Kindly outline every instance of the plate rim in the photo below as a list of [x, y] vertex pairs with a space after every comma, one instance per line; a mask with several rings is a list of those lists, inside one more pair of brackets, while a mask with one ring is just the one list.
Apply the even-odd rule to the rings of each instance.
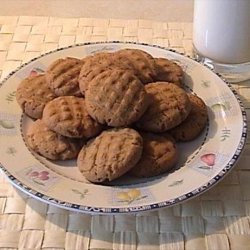
[[240, 156], [246, 143], [247, 135], [247, 118], [245, 109], [237, 91], [232, 87], [230, 83], [223, 78], [219, 73], [217, 73], [211, 68], [192, 56], [182, 53], [170, 48], [158, 45], [145, 43], [126, 41], [118, 41], [109, 41], [87, 42], [79, 43], [55, 49], [51, 51], [42, 54], [22, 64], [14, 70], [9, 73], [0, 83], [0, 88], [14, 74], [24, 67], [28, 65], [32, 62], [47, 55], [60, 51], [75, 47], [90, 45], [105, 44], [130, 44], [139, 45], [161, 49], [175, 53], [190, 59], [204, 66], [219, 77], [232, 92], [238, 103], [241, 111], [242, 119], [242, 130], [240, 139], [236, 149], [233, 155], [227, 164], [221, 169], [219, 173], [203, 185], [189, 192], [185, 193], [170, 201], [168, 200], [156, 203], [150, 203], [146, 205], [136, 205], [127, 208], [123, 207], [96, 207], [84, 205], [80, 205], [56, 199], [44, 193], [35, 191], [35, 189], [31, 188], [24, 184], [17, 178], [10, 173], [0, 162], [0, 169], [7, 177], [13, 185], [23, 192], [34, 198], [46, 203], [54, 205], [58, 207], [73, 211], [94, 214], [127, 214], [150, 211], [173, 206], [196, 197], [202, 194], [211, 188], [220, 181], [232, 170]]

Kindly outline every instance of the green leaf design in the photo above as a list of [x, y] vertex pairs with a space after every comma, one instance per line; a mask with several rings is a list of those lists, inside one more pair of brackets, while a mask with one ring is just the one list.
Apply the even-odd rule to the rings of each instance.
[[118, 200], [119, 203], [127, 203], [125, 204], [129, 205], [135, 201], [139, 201], [143, 199], [147, 198], [147, 195], [143, 195], [145, 196], [141, 196], [137, 198], [132, 198], [129, 200]]
[[16, 91], [15, 91], [8, 93], [5, 99], [9, 102], [12, 102], [14, 100], [16, 93]]
[[147, 196], [148, 195], [143, 195], [145, 196], [142, 196], [136, 199], [136, 201], [138, 201], [146, 198]]
[[203, 80], [202, 82], [202, 86], [206, 88], [210, 87], [210, 85], [211, 81], [206, 80], [208, 81]]
[[116, 202], [121, 203], [125, 203], [130, 204], [128, 202], [130, 201], [124, 200], [119, 200]]
[[94, 54], [99, 52], [108, 51], [112, 51], [115, 49], [113, 47], [105, 46], [104, 46], [99, 49], [94, 50], [89, 53]]
[[45, 184], [35, 179], [32, 179], [35, 183], [40, 185], [45, 186]]
[[80, 199], [84, 199], [85, 197], [88, 193], [88, 189], [84, 189], [83, 192], [80, 191], [76, 189], [71, 189], [73, 193], [78, 194], [76, 195], [80, 195]]
[[182, 180], [178, 180], [173, 182], [173, 183], [167, 186], [171, 187], [182, 184], [183, 182], [183, 178]]
[[223, 141], [222, 142], [226, 140], [226, 139], [230, 137], [231, 136], [225, 135], [223, 136], [221, 136], [221, 140], [219, 141]]
[[17, 152], [15, 148], [13, 147], [9, 147], [6, 152], [6, 153], [14, 156], [16, 153]]
[[216, 111], [216, 110], [220, 110], [223, 109], [221, 110], [226, 110], [226, 106], [224, 104], [220, 103], [215, 103], [217, 104], [213, 104], [211, 107], [212, 109]]
[[208, 166], [200, 166], [197, 168], [207, 170], [211, 170], [212, 168]]
[[72, 189], [73, 192], [77, 194], [83, 194], [81, 192], [75, 189]]
[[44, 70], [40, 68], [36, 68], [34, 69], [37, 73], [41, 74], [44, 73]]
[[14, 124], [12, 122], [5, 120], [0, 120], [0, 126], [6, 129], [11, 129], [15, 128]]
[[217, 103], [212, 105], [211, 108], [215, 111], [219, 111], [221, 110], [226, 111], [231, 109], [231, 106], [229, 102], [225, 102], [223, 103]]
[[226, 128], [225, 127], [222, 131], [222, 135], [219, 137], [221, 137], [220, 141], [224, 141], [229, 138], [231, 134], [231, 130]]

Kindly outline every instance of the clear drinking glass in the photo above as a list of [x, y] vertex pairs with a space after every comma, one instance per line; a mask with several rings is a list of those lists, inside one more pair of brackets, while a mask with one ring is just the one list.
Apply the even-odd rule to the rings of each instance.
[[194, 52], [196, 58], [213, 68], [217, 72], [221, 74], [224, 78], [230, 82], [238, 82], [250, 79], [250, 0], [195, 0], [194, 3], [193, 38]]

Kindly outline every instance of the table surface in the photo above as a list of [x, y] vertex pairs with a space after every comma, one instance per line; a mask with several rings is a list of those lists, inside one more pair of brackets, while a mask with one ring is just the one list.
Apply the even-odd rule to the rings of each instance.
[[[153, 212], [141, 213], [134, 215], [118, 215], [114, 216], [98, 215], [88, 215], [64, 210], [41, 202], [29, 197], [11, 186], [4, 176], [0, 172], [0, 249], [68, 249], [72, 250], [81, 249], [152, 250], [156, 249], [167, 250], [245, 250], [250, 249], [250, 176], [250, 151], [249, 142], [247, 142], [243, 155], [232, 172], [216, 186], [202, 195], [183, 204]], [[20, 16], [0, 17], [0, 75], [2, 80], [11, 71], [23, 63], [41, 54], [57, 48], [81, 42], [113, 40], [144, 42], [173, 48], [188, 55], [192, 55], [192, 23], [157, 22], [146, 20], [129, 20], [78, 18], [34, 17]], [[234, 85], [241, 98], [248, 114], [250, 106], [250, 81]]]

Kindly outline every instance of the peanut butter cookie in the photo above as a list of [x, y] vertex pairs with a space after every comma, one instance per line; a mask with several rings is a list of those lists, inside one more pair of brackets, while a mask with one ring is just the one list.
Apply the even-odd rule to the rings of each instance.
[[144, 86], [137, 77], [136, 77], [129, 71], [118, 69], [110, 69], [101, 73], [96, 77], [89, 83], [88, 88], [85, 94], [86, 100], [86, 106], [87, 110], [91, 117], [100, 123], [115, 127], [122, 126], [127, 126], [138, 120], [142, 115], [148, 107], [149, 101], [148, 96], [145, 90]]
[[86, 145], [84, 145], [79, 154], [77, 160], [77, 165], [80, 171], [86, 178], [88, 180], [92, 182], [98, 182], [111, 181], [121, 176], [131, 169], [139, 160], [141, 156], [142, 150], [142, 138], [135, 130], [127, 128], [122, 129], [113, 129], [102, 132], [99, 136], [94, 139], [89, 141]]
[[56, 97], [54, 93], [52, 92], [47, 83], [44, 75], [39, 75], [35, 76], [31, 76], [23, 80], [19, 85], [17, 89], [16, 95], [16, 99], [18, 103], [22, 109], [24, 113], [33, 118], [37, 119], [42, 117], [42, 113], [45, 106], [47, 102], [48, 102]]
[[81, 148], [81, 143], [77, 140], [65, 137], [55, 133], [46, 126], [42, 120], [38, 119], [29, 128], [27, 132], [27, 143], [30, 149], [43, 156], [46, 158], [53, 160], [63, 160], [76, 158]]
[[129, 173], [134, 176], [139, 177], [150, 177], [159, 175], [165, 173], [169, 171], [174, 167], [177, 162], [178, 156], [177, 150], [175, 142], [171, 136], [167, 135], [158, 135], [150, 133], [141, 133], [143, 140], [143, 149], [141, 158], [137, 164], [131, 169]]
[[180, 87], [182, 86], [183, 72], [182, 68], [176, 63], [173, 61], [169, 60], [165, 58], [155, 58], [156, 68], [157, 74], [155, 80], [157, 81], [161, 81], [170, 82], [175, 84]]
[[150, 97], [151, 101], [150, 105], [137, 124], [137, 127], [149, 132], [153, 132], [158, 133], [164, 132], [179, 125], [181, 122], [185, 120], [189, 113], [191, 109], [191, 104], [187, 94], [183, 89], [179, 87], [172, 83], [160, 82], [146, 84], [145, 88]]
[[100, 133], [102, 129], [102, 125], [93, 120], [88, 114], [86, 110], [84, 98], [77, 97], [73, 96], [62, 96], [58, 97], [50, 102], [45, 106], [42, 119], [49, 128], [57, 133], [68, 137], [79, 138], [83, 137], [88, 138], [95, 136]]
[[168, 132], [177, 140], [175, 141], [190, 141], [194, 139], [202, 132], [205, 127], [207, 123], [208, 116], [206, 104], [204, 102], [201, 98], [195, 95], [189, 94], [188, 96], [190, 100], [191, 104], [191, 111], [187, 118], [179, 125]]
[[146, 84], [154, 81], [155, 78], [157, 73], [156, 69], [156, 65], [153, 57], [148, 53], [142, 50], [136, 49], [123, 49], [116, 52], [115, 53], [116, 60], [122, 61], [126, 59], [132, 67], [135, 74], [141, 81], [144, 84]]
[[83, 62], [82, 60], [75, 58], [68, 57], [63, 59], [58, 59], [51, 64], [47, 70], [46, 75], [46, 79], [49, 85], [49, 86], [54, 92], [57, 96], [66, 96], [70, 95], [77, 96], [81, 96], [81, 92], [80, 92], [78, 79]]
[[108, 69], [116, 69], [133, 70], [132, 66], [128, 63], [130, 62], [124, 58], [124, 60], [119, 61], [119, 60], [115, 55], [114, 53], [106, 53], [102, 52], [104, 53], [98, 53], [92, 56], [90, 56], [84, 59], [84, 63], [81, 69], [79, 77], [79, 86], [82, 94], [84, 95], [89, 82], [91, 81], [97, 76], [101, 73]]

